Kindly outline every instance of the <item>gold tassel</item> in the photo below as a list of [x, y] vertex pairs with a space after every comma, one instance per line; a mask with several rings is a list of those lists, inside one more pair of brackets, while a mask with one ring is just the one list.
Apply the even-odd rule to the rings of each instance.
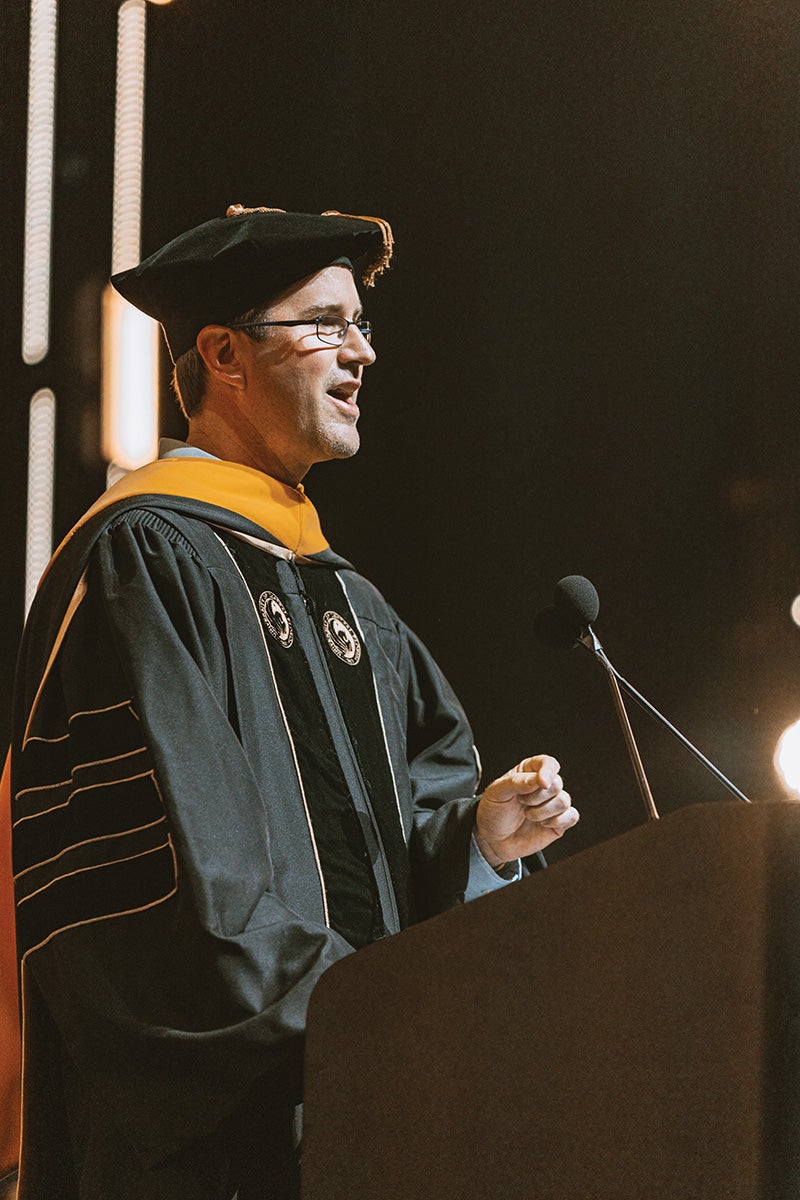
[[233, 204], [228, 207], [226, 213], [226, 217], [234, 217], [254, 213], [271, 213], [269, 212], [282, 213], [287, 211], [279, 208], [257, 207], [253, 208], [244, 206], [240, 204]]
[[340, 213], [336, 210], [328, 210], [320, 215], [332, 215], [372, 222], [379, 226], [382, 237], [382, 246], [367, 262], [363, 270], [362, 281], [365, 287], [372, 287], [377, 276], [383, 273], [388, 267], [392, 257], [394, 241], [391, 226], [385, 219], [372, 216]]

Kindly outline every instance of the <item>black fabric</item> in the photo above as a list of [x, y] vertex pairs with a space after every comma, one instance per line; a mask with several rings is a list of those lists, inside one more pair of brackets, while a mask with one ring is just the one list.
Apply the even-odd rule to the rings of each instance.
[[[302, 1051], [307, 1000], [319, 975], [353, 945], [325, 921], [324, 892], [335, 886], [317, 856], [291, 738], [254, 598], [214, 525], [275, 541], [269, 533], [215, 507], [173, 498], [126, 500], [80, 529], [48, 572], [21, 646], [14, 714], [14, 819], [27, 826], [19, 851], [25, 1059], [24, 1138], [19, 1200], [230, 1200], [237, 1187], [248, 1200], [292, 1195], [294, 1109], [302, 1096]], [[359, 766], [370, 780], [352, 806], [363, 815], [374, 804], [381, 851], [371, 865], [385, 930], [401, 928], [401, 826], [414, 864], [413, 887], [421, 916], [463, 899], [477, 775], [469, 728], [455, 698], [427, 653], [371, 585], [331, 551], [315, 557], [303, 577], [318, 572], [346, 584], [347, 608], [336, 609], [360, 633], [385, 731], [384, 751], [397, 796], [384, 797], [370, 732], [359, 733]], [[88, 837], [86, 823], [72, 824], [71, 799], [55, 826], [32, 797], [71, 778], [75, 766], [104, 788], [113, 823]], [[313, 657], [294, 566], [277, 561], [284, 594], [310, 664]], [[135, 790], [129, 807], [126, 774], [104, 760], [129, 753], [146, 755], [147, 770], [129, 773], [152, 781], [147, 797]], [[84, 570], [87, 591], [41, 688], [56, 631]], [[109, 884], [89, 890], [97, 907], [80, 908], [87, 898], [75, 881], [108, 872]], [[322, 705], [329, 730], [337, 729], [345, 691]], [[354, 764], [334, 736], [341, 771], [350, 787]], [[72, 894], [71, 912], [52, 902], [60, 888]], [[37, 871], [45, 881], [41, 890], [26, 887]]]
[[[374, 854], [383, 853], [390, 867], [393, 887], [399, 905], [401, 925], [405, 925], [413, 913], [413, 899], [409, 890], [409, 865], [402, 825], [398, 819], [395, 785], [384, 746], [385, 736], [376, 702], [375, 683], [368, 651], [340, 575], [312, 564], [299, 567], [306, 603], [317, 633], [341, 711], [348, 714], [348, 724], [353, 747], [375, 819], [378, 842]], [[359, 658], [355, 665], [348, 659], [336, 637], [337, 617], [346, 623], [346, 641], [353, 637]]]
[[[374, 834], [367, 845], [369, 826], [361, 823], [344, 775], [331, 726], [334, 714], [328, 711], [318, 690], [302, 643], [290, 623], [286, 646], [274, 636], [265, 635], [265, 644], [288, 721], [328, 887], [327, 904], [330, 925], [357, 949], [384, 936], [387, 931], [383, 922], [378, 891], [371, 864], [378, 858]], [[263, 596], [277, 597], [297, 615], [279, 573], [279, 560], [228, 533], [224, 541], [239, 565], [257, 607]], [[370, 672], [367, 659], [361, 664], [361, 673]], [[350, 728], [358, 724], [358, 718], [350, 714]], [[328, 577], [328, 570], [316, 573]]]

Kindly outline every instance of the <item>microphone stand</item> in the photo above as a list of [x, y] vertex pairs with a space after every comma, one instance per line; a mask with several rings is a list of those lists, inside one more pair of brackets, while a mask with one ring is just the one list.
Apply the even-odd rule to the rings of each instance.
[[[594, 655], [608, 675], [615, 698], [619, 695], [619, 705], [624, 709], [619, 691], [620, 686], [651, 716], [666, 729], [703, 765], [739, 800], [748, 804], [752, 802], [707, 758], [619, 673], [607, 657], [591, 625], [587, 625], [582, 636], [578, 638], [578, 644], [582, 645]], [[634, 745], [635, 755], [641, 769], [641, 761]], [[631, 730], [625, 714], [623, 732], [626, 724]], [[639, 779], [639, 772], [634, 760], [634, 769]], [[650, 815], [649, 803], [645, 798], [645, 804]], [[631, 743], [634, 736], [630, 733]]]
[[606, 672], [615, 706], [625, 740], [631, 762], [647, 815], [648, 820], [658, 820], [659, 816], [634, 736], [619, 686], [616, 672], [604, 652], [600, 643], [591, 627], [587, 625], [585, 634], [578, 641], [593, 653]]

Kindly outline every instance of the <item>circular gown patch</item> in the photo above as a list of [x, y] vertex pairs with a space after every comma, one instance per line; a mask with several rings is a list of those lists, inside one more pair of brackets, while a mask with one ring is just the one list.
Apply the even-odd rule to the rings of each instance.
[[259, 597], [258, 606], [264, 625], [273, 638], [285, 648], [289, 648], [294, 642], [294, 630], [286, 608], [278, 596], [269, 591], [263, 591]]
[[323, 628], [326, 639], [331, 649], [338, 658], [348, 665], [356, 666], [360, 660], [362, 651], [360, 639], [347, 621], [335, 611], [329, 610], [323, 615]]

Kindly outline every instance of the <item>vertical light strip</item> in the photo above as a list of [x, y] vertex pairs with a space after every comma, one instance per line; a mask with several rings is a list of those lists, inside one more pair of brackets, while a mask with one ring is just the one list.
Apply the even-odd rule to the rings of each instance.
[[[109, 286], [103, 300], [103, 452], [113, 474], [138, 467], [156, 456], [158, 436], [158, 361], [159, 333], [157, 324], [126, 302]], [[112, 238], [112, 274], [136, 265], [140, 258], [143, 155], [146, 22], [146, 0], [123, 0], [118, 15], [117, 75]]]
[[146, 17], [146, 0], [125, 0], [118, 12], [118, 27], [112, 249], [112, 274], [133, 266], [139, 261], [140, 245], [143, 151]]
[[30, 402], [26, 550], [25, 611], [27, 615], [42, 574], [52, 554], [53, 504], [55, 453], [55, 422], [56, 404], [53, 392], [49, 389], [41, 389], [35, 393]]
[[26, 363], [35, 364], [43, 360], [49, 348], [51, 246], [52, 236], [53, 158], [54, 141], [57, 16], [57, 0], [31, 0], [28, 117], [24, 243], [22, 355]]
[[126, 472], [154, 459], [157, 453], [158, 423], [157, 419], [159, 334], [157, 323], [128, 303], [109, 283], [103, 294], [103, 451], [106, 461]]

